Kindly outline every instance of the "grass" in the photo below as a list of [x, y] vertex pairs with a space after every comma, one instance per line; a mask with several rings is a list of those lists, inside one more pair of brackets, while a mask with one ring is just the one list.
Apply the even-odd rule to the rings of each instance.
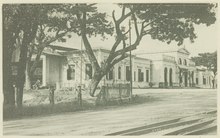
[[68, 112], [74, 112], [86, 110], [100, 110], [108, 108], [114, 108], [132, 105], [136, 104], [140, 104], [148, 102], [154, 102], [160, 100], [156, 98], [149, 96], [139, 96], [135, 95], [130, 101], [126, 100], [123, 100], [119, 102], [117, 101], [108, 102], [108, 103], [103, 105], [99, 105], [91, 104], [92, 103], [85, 100], [83, 100], [82, 105], [84, 106], [80, 107], [80, 106], [76, 100], [71, 102], [61, 103], [60, 103], [53, 105], [45, 104], [45, 105], [25, 106], [21, 107], [23, 108], [11, 107], [4, 107], [3, 110], [3, 119], [4, 121], [8, 120], [25, 118], [30, 117], [38, 116], [42, 116], [54, 114], [58, 114]]

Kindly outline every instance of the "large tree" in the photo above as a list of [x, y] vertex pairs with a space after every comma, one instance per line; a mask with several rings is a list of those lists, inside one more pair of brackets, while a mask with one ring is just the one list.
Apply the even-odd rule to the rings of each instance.
[[18, 36], [19, 38], [20, 29], [17, 25], [18, 20], [17, 15], [17, 11], [18, 7], [14, 5], [3, 5], [3, 10], [2, 8], [3, 14], [3, 87], [4, 101], [4, 105], [8, 105], [13, 106], [15, 105], [15, 94], [13, 86], [12, 74], [11, 65], [11, 60], [13, 51], [15, 48], [16, 43]]
[[18, 61], [18, 68], [16, 78], [17, 95], [16, 99], [17, 103], [17, 106], [22, 107], [23, 91], [25, 80], [25, 74], [27, 58], [28, 50], [29, 46], [32, 46], [33, 42], [35, 39], [37, 35], [38, 27], [44, 20], [47, 16], [47, 11], [50, 7], [43, 7], [46, 5], [24, 4], [6, 4], [8, 5], [3, 5], [3, 22], [4, 22], [3, 26], [4, 30], [3, 31], [3, 49], [4, 53], [3, 62], [4, 69], [3, 70], [4, 74], [3, 78], [4, 84], [3, 82], [4, 88], [4, 103], [7, 104], [14, 105], [15, 98], [14, 89], [12, 85], [11, 66], [11, 59], [12, 53], [15, 48], [15, 47], [19, 48], [20, 53]]
[[191, 58], [193, 62], [194, 61], [197, 67], [198, 66], [203, 66], [207, 67], [207, 69], [212, 71], [214, 75], [213, 80], [213, 87], [214, 89], [215, 79], [215, 78], [217, 74], [217, 51], [216, 51], [212, 53], [199, 53], [197, 57], [193, 57]]
[[[65, 42], [65, 37], [71, 37], [70, 32], [75, 32], [78, 30], [74, 30], [75, 26], [73, 25], [74, 21], [74, 18], [70, 18], [69, 14], [66, 14], [65, 11], [69, 6], [65, 4], [8, 4], [3, 5], [3, 29], [4, 27], [3, 34], [3, 65], [4, 69], [3, 70], [4, 74], [3, 78], [4, 94], [4, 103], [9, 104], [14, 106], [15, 100], [15, 94], [12, 81], [11, 62], [12, 53], [15, 48], [19, 48], [20, 54], [18, 65], [18, 72], [16, 77], [17, 97], [17, 105], [21, 107], [22, 105], [23, 93], [24, 83], [26, 82], [27, 86], [31, 87], [30, 83], [34, 72], [40, 59], [40, 57], [45, 47], [52, 43], [56, 41], [60, 41]], [[33, 54], [37, 55], [32, 65], [31, 61]]]
[[39, 22], [38, 23], [40, 17], [44, 15], [41, 12], [41, 8], [38, 6], [22, 4], [17, 7], [19, 7], [18, 12], [18, 16], [19, 20], [18, 25], [21, 29], [20, 34], [21, 34], [20, 41], [20, 53], [18, 67], [17, 80], [16, 84], [17, 90], [17, 96], [16, 98], [17, 106], [20, 107], [22, 106], [23, 96], [23, 91], [25, 80], [25, 74], [27, 58], [28, 51], [28, 47], [34, 39], [36, 35]]
[[[74, 22], [74, 20], [69, 18], [68, 14], [65, 13], [66, 9], [68, 9], [68, 5], [64, 4], [56, 4], [52, 5], [44, 5], [44, 7], [41, 7], [42, 11], [43, 11], [45, 16], [41, 17], [39, 21], [37, 32], [37, 33], [34, 40], [30, 46], [29, 44], [28, 52], [28, 56], [26, 70], [26, 89], [30, 89], [31, 87], [31, 80], [40, 60], [40, 58], [44, 49], [52, 43], [56, 42], [57, 41], [65, 42], [66, 38], [70, 38], [71, 36], [70, 32], [74, 32], [74, 30], [75, 26], [70, 26], [70, 22]], [[34, 60], [32, 60], [32, 57], [35, 53], [36, 56]], [[33, 62], [33, 63], [30, 62], [34, 61]]]
[[[144, 36], [150, 35], [152, 39], [156, 39], [163, 42], [171, 43], [172, 41], [176, 41], [178, 45], [181, 45], [185, 39], [189, 38], [193, 42], [196, 37], [194, 26], [197, 24], [205, 24], [208, 26], [214, 23], [216, 19], [215, 16], [215, 11], [212, 9], [217, 5], [211, 4], [145, 4], [119, 4], [121, 11], [118, 16], [113, 9], [112, 13], [112, 17], [114, 32], [116, 38], [112, 45], [110, 53], [107, 59], [103, 64], [99, 64], [93, 52], [92, 47], [93, 47], [89, 40], [89, 36], [99, 34], [103, 35], [108, 34], [112, 34], [112, 27], [109, 20], [106, 14], [98, 12], [97, 7], [93, 4], [79, 4], [75, 6], [79, 7], [73, 10], [72, 16], [75, 16], [77, 19], [77, 24], [79, 24], [79, 34], [82, 38], [86, 51], [86, 52], [94, 70], [94, 72], [90, 86], [90, 95], [94, 96], [95, 91], [100, 81], [112, 67], [120, 61], [128, 57], [126, 53], [132, 50], [135, 50], [141, 41]], [[132, 19], [133, 23], [132, 27], [135, 33], [135, 40], [130, 46], [125, 46], [127, 39], [127, 34], [131, 28], [125, 31], [123, 25], [126, 24], [129, 19]]]

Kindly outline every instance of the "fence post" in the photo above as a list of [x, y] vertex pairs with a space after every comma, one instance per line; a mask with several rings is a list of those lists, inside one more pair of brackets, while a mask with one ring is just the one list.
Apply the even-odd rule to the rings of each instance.
[[54, 86], [50, 86], [49, 91], [49, 100], [51, 105], [54, 105], [54, 93], [55, 89]]
[[131, 87], [130, 84], [126, 84], [127, 88], [127, 92], [129, 99], [130, 102], [132, 99], [132, 95], [130, 87]]
[[122, 88], [120, 83], [119, 86], [119, 98], [120, 104], [122, 101], [121, 94]]
[[81, 86], [78, 86], [78, 102], [80, 106], [81, 108], [82, 106], [82, 99]]

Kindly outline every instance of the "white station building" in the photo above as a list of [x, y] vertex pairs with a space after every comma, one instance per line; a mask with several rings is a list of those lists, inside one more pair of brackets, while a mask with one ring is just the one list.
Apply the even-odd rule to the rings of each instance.
[[[173, 51], [162, 53], [148, 54], [148, 58], [143, 58], [132, 55], [132, 80], [134, 88], [140, 88], [157, 87], [166, 88], [189, 87], [212, 88], [214, 76], [212, 72], [203, 67], [196, 67], [194, 62], [189, 59], [190, 52], [185, 49], [186, 48], [182, 48], [177, 51]], [[48, 46], [43, 52], [39, 65], [34, 74], [33, 84], [37, 80], [41, 80], [43, 87], [52, 84], [56, 84], [57, 89], [68, 87], [74, 87], [78, 86], [81, 81], [85, 88], [87, 87], [92, 78], [93, 70], [85, 51], [76, 49], [57, 46]], [[119, 83], [122, 84], [129, 83], [130, 79], [130, 62], [129, 58], [119, 62], [113, 68], [101, 81], [98, 85], [115, 84]], [[94, 49], [94, 53], [97, 58], [99, 64], [107, 58], [110, 50], [99, 48]], [[14, 76], [17, 72], [16, 62], [19, 56], [15, 53], [20, 53], [15, 51], [12, 59], [13, 65], [12, 71]]]

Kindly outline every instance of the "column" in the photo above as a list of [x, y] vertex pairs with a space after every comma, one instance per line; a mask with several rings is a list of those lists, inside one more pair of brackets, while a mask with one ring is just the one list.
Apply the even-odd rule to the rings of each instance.
[[46, 86], [46, 74], [47, 76], [46, 71], [47, 70], [46, 57], [44, 56], [42, 56], [42, 61], [43, 61], [42, 65], [43, 63], [42, 68], [42, 85], [45, 86]]

